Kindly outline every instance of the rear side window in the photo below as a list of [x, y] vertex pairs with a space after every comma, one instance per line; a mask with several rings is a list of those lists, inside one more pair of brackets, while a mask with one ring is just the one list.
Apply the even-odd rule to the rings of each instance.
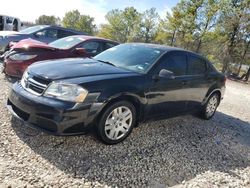
[[200, 58], [195, 56], [189, 55], [188, 62], [188, 74], [191, 75], [195, 75], [204, 74], [206, 71], [206, 65], [205, 61]]
[[104, 50], [105, 48], [105, 50], [113, 47], [117, 45], [116, 44], [107, 42], [105, 42]]
[[173, 72], [175, 76], [179, 76], [184, 75], [186, 74], [187, 66], [186, 58], [186, 54], [182, 52], [170, 52], [168, 53], [162, 57], [162, 60], [160, 62], [160, 69], [165, 69]]

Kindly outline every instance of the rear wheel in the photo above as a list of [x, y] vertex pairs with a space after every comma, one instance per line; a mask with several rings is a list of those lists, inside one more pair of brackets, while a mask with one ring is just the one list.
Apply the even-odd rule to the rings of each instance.
[[207, 120], [213, 117], [213, 115], [214, 115], [219, 104], [219, 95], [217, 93], [213, 93], [209, 98], [205, 105], [203, 106], [202, 113], [202, 118], [207, 119]]
[[102, 114], [97, 125], [97, 131], [98, 135], [101, 140], [102, 141], [107, 144], [116, 144], [124, 140], [131, 132], [135, 124], [136, 120], [136, 111], [134, 105], [129, 102], [125, 101], [119, 101], [109, 106]]

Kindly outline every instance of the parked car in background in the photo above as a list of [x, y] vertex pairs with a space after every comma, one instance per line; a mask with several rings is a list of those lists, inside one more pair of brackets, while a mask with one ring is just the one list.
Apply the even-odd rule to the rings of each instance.
[[0, 31], [0, 54], [2, 54], [9, 49], [9, 43], [12, 42], [18, 42], [21, 40], [30, 38], [36, 40], [46, 43], [49, 43], [54, 41], [58, 39], [73, 35], [85, 35], [88, 33], [81, 32], [74, 30], [61, 27], [57, 26], [43, 25], [37, 25], [39, 26], [35, 26], [27, 28], [19, 32], [9, 31]]
[[31, 64], [37, 61], [52, 59], [66, 58], [73, 57], [91, 57], [96, 55], [107, 49], [118, 45], [118, 43], [113, 41], [102, 38], [90, 36], [82, 35], [75, 35], [77, 36], [72, 36], [60, 39], [48, 44], [43, 43], [35, 40], [29, 39], [23, 40], [13, 46], [8, 54], [5, 55], [3, 67], [4, 67], [3, 71], [8, 75], [21, 78], [26, 68]]
[[226, 77], [217, 71], [210, 62], [199, 55], [185, 50], [157, 45], [130, 43], [132, 44], [122, 44], [107, 50], [96, 56], [92, 59], [88, 58], [77, 58], [53, 60], [32, 65], [26, 71], [21, 81], [14, 84], [7, 103], [9, 110], [17, 117], [23, 120], [29, 125], [53, 134], [60, 135], [65, 135], [80, 134], [86, 126], [95, 125], [99, 138], [104, 142], [108, 144], [115, 144], [120, 142], [126, 138], [131, 132], [133, 128], [138, 122], [151, 119], [173, 116], [194, 110], [199, 110], [205, 119], [210, 119], [214, 114], [224, 94]]
[[4, 15], [0, 15], [0, 31], [17, 31], [21, 30], [22, 24], [19, 18], [18, 18]]

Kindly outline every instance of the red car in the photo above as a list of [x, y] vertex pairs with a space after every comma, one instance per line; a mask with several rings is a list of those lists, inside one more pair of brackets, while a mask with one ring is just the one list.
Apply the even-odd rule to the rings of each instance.
[[118, 43], [113, 41], [101, 38], [90, 36], [83, 36], [80, 35], [76, 36], [71, 36], [57, 40], [49, 44], [46, 44], [35, 40], [29, 39], [23, 40], [13, 45], [10, 52], [7, 53], [4, 58], [4, 64], [3, 72], [10, 76], [21, 78], [26, 68], [31, 64], [35, 62], [44, 60], [64, 58], [79, 57], [89, 57], [94, 56], [105, 50], [114, 46], [118, 45]]

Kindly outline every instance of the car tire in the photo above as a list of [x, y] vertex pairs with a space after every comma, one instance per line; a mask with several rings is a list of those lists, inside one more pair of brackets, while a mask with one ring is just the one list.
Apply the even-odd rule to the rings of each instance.
[[214, 115], [218, 106], [220, 101], [219, 96], [217, 93], [213, 93], [208, 99], [206, 103], [202, 108], [202, 118], [207, 120], [211, 119]]
[[99, 120], [97, 123], [97, 134], [99, 138], [103, 143], [111, 145], [112, 144], [116, 144], [124, 140], [132, 131], [132, 130], [136, 123], [136, 110], [133, 104], [127, 101], [121, 101], [113, 103], [109, 106], [103, 111]]

